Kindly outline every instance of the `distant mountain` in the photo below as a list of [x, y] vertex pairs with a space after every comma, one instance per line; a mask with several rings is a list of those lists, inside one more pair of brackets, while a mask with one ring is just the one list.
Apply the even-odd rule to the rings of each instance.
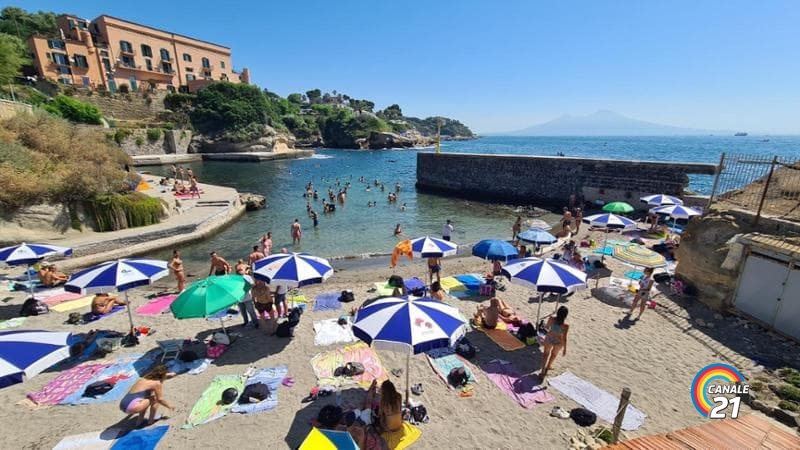
[[684, 128], [654, 123], [630, 118], [609, 110], [600, 110], [595, 113], [583, 116], [575, 116], [565, 115], [547, 122], [516, 131], [501, 133], [492, 133], [496, 135], [521, 136], [648, 136], [683, 135], [733, 134], [727, 131]]

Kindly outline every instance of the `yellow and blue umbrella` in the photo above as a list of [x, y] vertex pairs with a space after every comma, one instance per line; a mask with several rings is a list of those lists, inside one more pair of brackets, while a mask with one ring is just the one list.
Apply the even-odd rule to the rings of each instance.
[[298, 449], [301, 450], [359, 450], [358, 446], [349, 433], [345, 431], [340, 431], [321, 429], [314, 427], [305, 439]]

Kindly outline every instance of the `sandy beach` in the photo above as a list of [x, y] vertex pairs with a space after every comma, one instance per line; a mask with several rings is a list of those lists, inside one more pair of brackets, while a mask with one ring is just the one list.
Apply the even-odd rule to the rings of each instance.
[[[749, 325], [746, 329], [739, 318], [721, 316], [699, 305], [658, 295], [659, 307], [647, 310], [639, 322], [624, 321], [626, 309], [594, 299], [590, 288], [571, 296], [565, 303], [571, 311], [567, 321], [571, 326], [567, 354], [558, 358], [549, 378], [568, 371], [617, 397], [624, 387], [632, 389], [631, 404], [648, 416], [640, 429], [622, 433], [627, 438], [662, 432], [707, 422], [692, 405], [690, 387], [696, 373], [707, 364], [724, 362], [748, 370], [756, 358], [797, 359], [798, 345]], [[309, 422], [324, 405], [334, 401], [332, 396], [309, 403], [300, 402], [317, 382], [308, 361], [317, 353], [344, 345], [314, 346], [313, 322], [346, 313], [342, 311], [305, 312], [292, 340], [265, 335], [257, 329], [241, 327], [240, 315], [228, 323], [231, 330], [242, 335], [231, 348], [200, 375], [183, 374], [165, 383], [165, 397], [180, 408], [164, 422], [172, 426], [160, 444], [160, 449], [296, 448], [310, 430]], [[440, 380], [422, 354], [411, 357], [411, 384], [422, 383], [425, 391], [413, 399], [426, 405], [431, 422], [419, 425], [422, 435], [413, 448], [570, 448], [570, 439], [581, 428], [573, 422], [548, 416], [554, 405], [569, 410], [579, 405], [551, 386], [547, 391], [555, 400], [525, 410], [495, 386], [478, 366], [498, 358], [509, 361], [526, 374], [541, 369], [541, 353], [533, 345], [511, 352], [503, 351], [483, 333], [471, 329], [467, 335], [480, 351], [470, 363], [477, 379], [473, 398], [462, 398]], [[55, 406], [35, 409], [20, 403], [29, 392], [37, 391], [59, 374], [47, 371], [26, 382], [0, 390], [0, 420], [8, 426], [3, 448], [50, 449], [65, 436], [132, 425], [114, 402], [76, 406]], [[275, 410], [251, 415], [232, 414], [193, 429], [180, 429], [196, 400], [216, 375], [240, 375], [251, 365], [259, 368], [286, 365], [295, 386], [279, 388], [279, 404]], [[403, 277], [424, 276], [424, 262], [403, 260], [398, 268], [376, 267], [338, 270], [326, 283], [300, 289], [308, 299], [324, 292], [355, 291], [356, 305], [376, 294], [367, 292], [375, 281], [384, 281], [395, 272]], [[218, 329], [218, 323], [200, 319], [178, 321], [169, 314], [142, 316], [134, 315], [136, 325], [153, 327], [157, 332], [135, 348], [117, 350], [113, 355], [147, 351], [157, 347], [155, 340], [201, 338]], [[95, 329], [126, 330], [128, 318], [123, 312], [90, 324], [74, 326], [64, 323], [68, 314], [53, 311], [46, 315], [28, 318], [21, 329], [42, 329], [80, 333]], [[529, 300], [533, 292], [505, 281], [506, 291], [497, 293], [523, 317], [535, 320], [537, 303]], [[490, 263], [468, 255], [443, 260], [443, 275], [487, 272]], [[165, 278], [148, 287], [128, 291], [134, 308], [144, 304], [149, 296], [174, 291], [174, 279]], [[2, 319], [16, 316], [25, 294], [3, 292]], [[451, 298], [447, 300], [469, 318], [484, 296], [465, 299]], [[386, 370], [405, 367], [405, 356], [388, 352], [378, 352]], [[344, 405], [361, 405], [364, 390], [347, 388], [342, 396]], [[202, 277], [208, 267], [189, 267], [190, 282]], [[630, 269], [614, 261], [607, 260], [616, 277]], [[543, 314], [553, 313], [554, 301], [544, 301]], [[588, 282], [591, 287], [608, 285], [608, 278]], [[388, 376], [402, 389], [405, 377]], [[742, 413], [751, 411], [743, 404]], [[699, 317], [706, 326], [696, 324]]]

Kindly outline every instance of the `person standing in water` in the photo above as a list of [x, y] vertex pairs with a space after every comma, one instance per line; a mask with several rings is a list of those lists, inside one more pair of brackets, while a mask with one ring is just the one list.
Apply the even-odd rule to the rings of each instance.
[[516, 242], [517, 238], [517, 236], [521, 231], [522, 224], [522, 220], [521, 216], [517, 216], [516, 220], [512, 226], [512, 241]]
[[300, 243], [302, 232], [301, 226], [297, 217], [291, 227], [291, 232], [293, 243], [293, 245], [296, 245]]
[[452, 233], [454, 230], [454, 228], [450, 219], [447, 219], [445, 224], [443, 225], [442, 232], [442, 236], [444, 240], [449, 241], [451, 240]]
[[272, 246], [273, 246], [271, 232], [267, 232], [260, 241], [261, 246], [261, 250], [264, 256], [265, 257], [270, 255]]

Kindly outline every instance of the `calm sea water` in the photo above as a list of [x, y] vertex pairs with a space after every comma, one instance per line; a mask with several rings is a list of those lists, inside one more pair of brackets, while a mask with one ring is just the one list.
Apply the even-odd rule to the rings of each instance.
[[[201, 182], [230, 186], [242, 192], [259, 193], [267, 198], [266, 210], [248, 213], [239, 221], [205, 241], [181, 248], [189, 266], [205, 264], [210, 251], [215, 250], [232, 262], [245, 257], [265, 232], [272, 231], [275, 250], [282, 247], [326, 257], [361, 256], [389, 253], [399, 239], [392, 235], [396, 224], [400, 224], [406, 238], [429, 234], [439, 236], [445, 219], [451, 219], [455, 227], [453, 240], [461, 245], [489, 237], [510, 238], [510, 228], [517, 214], [513, 205], [487, 204], [418, 193], [414, 189], [417, 151], [433, 151], [428, 149], [361, 151], [322, 149], [313, 158], [257, 163], [211, 162], [189, 164]], [[705, 137], [488, 137], [472, 141], [442, 143], [442, 151], [494, 154], [554, 155], [560, 151], [567, 156], [601, 158], [718, 163], [721, 152], [800, 156], [800, 137], [769, 137], [769, 142], [762, 142], [763, 136], [734, 137], [709, 136]], [[352, 183], [345, 206], [338, 205], [335, 213], [322, 214], [321, 202], [329, 187], [338, 190], [337, 179], [341, 188], [348, 180]], [[319, 225], [315, 230], [306, 212], [305, 185], [311, 181], [321, 197], [311, 205], [319, 214]], [[689, 189], [699, 193], [708, 193], [713, 179], [708, 176], [693, 176]], [[291, 246], [290, 226], [295, 218], [299, 219], [304, 230], [301, 245]], [[393, 191], [396, 183], [401, 185], [397, 204], [388, 204], [387, 193]], [[165, 175], [170, 166], [147, 168], [157, 175]], [[558, 216], [546, 214], [538, 217], [554, 224]], [[385, 193], [374, 186], [375, 178], [386, 184]], [[363, 176], [369, 183], [371, 191], [366, 191], [367, 184], [357, 181]], [[151, 256], [168, 258], [166, 251]], [[378, 206], [368, 207], [367, 203], [375, 201]], [[405, 202], [406, 210], [399, 208]]]

